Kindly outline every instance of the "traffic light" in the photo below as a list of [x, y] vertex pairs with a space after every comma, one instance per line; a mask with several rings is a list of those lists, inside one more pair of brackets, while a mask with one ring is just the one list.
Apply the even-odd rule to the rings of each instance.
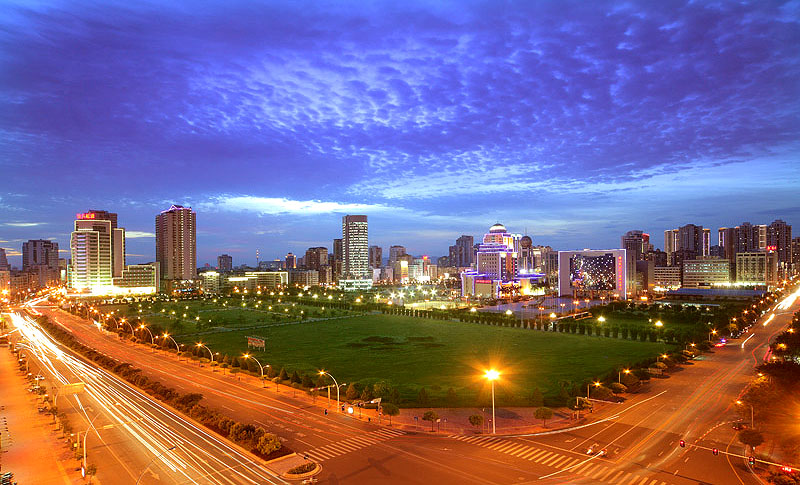
[[716, 456], [717, 455], [719, 454], [719, 450], [717, 448], [713, 448], [712, 450], [712, 454]]
[[755, 457], [753, 456], [749, 456], [748, 459], [749, 465], [753, 466], [754, 464], [755, 466]]
[[680, 447], [685, 447], [686, 443], [685, 444], [685, 440], [681, 439], [679, 442]]

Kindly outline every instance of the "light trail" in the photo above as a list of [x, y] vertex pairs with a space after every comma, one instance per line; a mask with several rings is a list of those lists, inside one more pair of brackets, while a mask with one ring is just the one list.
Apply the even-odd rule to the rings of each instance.
[[752, 338], [756, 335], [753, 332], [749, 337], [742, 342], [741, 347], [742, 348], [744, 348], [746, 343]]
[[773, 314], [769, 314], [771, 315], [764, 321], [763, 326], [767, 326], [775, 317], [775, 316], [774, 312]]
[[778, 306], [782, 310], [788, 310], [800, 296], [800, 288], [793, 293], [788, 296], [782, 300]]
[[[210, 483], [222, 485], [243, 483], [287, 484], [253, 458], [214, 433], [202, 427], [162, 404], [110, 372], [86, 362], [63, 350], [59, 344], [30, 318], [16, 314], [11, 314], [12, 321], [26, 342], [18, 345], [29, 352], [54, 379], [62, 385], [77, 381], [85, 382], [84, 395], [86, 400], [91, 400], [113, 424], [123, 430], [151, 456], [159, 456], [151, 469], [168, 470], [171, 477], [179, 483]], [[90, 421], [82, 396], [74, 395], [75, 401], [80, 412]], [[163, 450], [173, 446], [178, 446], [173, 453], [162, 454]]]

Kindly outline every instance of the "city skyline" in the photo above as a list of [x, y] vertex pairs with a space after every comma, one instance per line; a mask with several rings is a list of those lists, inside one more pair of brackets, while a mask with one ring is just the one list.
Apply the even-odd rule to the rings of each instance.
[[372, 5], [368, 6], [230, 4], [223, 7], [40, 4], [12, 3], [3, 13], [0, 139], [0, 241], [13, 265], [21, 267], [20, 246], [29, 239], [55, 238], [65, 258], [74, 214], [89, 209], [114, 211], [125, 221], [127, 256], [131, 263], [155, 261], [154, 215], [175, 203], [197, 211], [198, 267], [228, 253], [236, 264], [254, 263], [257, 248], [265, 260], [329, 244], [341, 233], [340, 220], [344, 214], [366, 214], [370, 220], [370, 245], [405, 245], [412, 254], [444, 255], [461, 234], [479, 236], [495, 221], [557, 249], [617, 248], [620, 236], [633, 228], [647, 231], [658, 248], [662, 231], [692, 223], [713, 229], [782, 219], [796, 227], [800, 210], [796, 203], [798, 138], [798, 6], [790, 3], [711, 4], [505, 3]]

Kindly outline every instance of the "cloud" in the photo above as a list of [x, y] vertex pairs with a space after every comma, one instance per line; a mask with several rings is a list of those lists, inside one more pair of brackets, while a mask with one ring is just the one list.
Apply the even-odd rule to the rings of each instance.
[[138, 231], [132, 230], [130, 231], [126, 230], [125, 233], [125, 237], [128, 238], [154, 238], [155, 234], [150, 232], [142, 231]]
[[312, 200], [294, 200], [286, 198], [263, 197], [244, 195], [220, 195], [213, 198], [209, 201], [198, 204], [198, 208], [207, 211], [218, 210], [236, 212], [252, 212], [264, 215], [311, 215], [337, 213], [369, 213], [395, 211], [402, 209], [381, 204], [370, 204]]
[[14, 222], [10, 223], [4, 223], [5, 226], [16, 227], [33, 227], [47, 224], [48, 223], [40, 222]]
[[21, 256], [22, 254], [19, 250], [12, 248], [2, 248], [6, 250], [6, 255], [9, 256]]

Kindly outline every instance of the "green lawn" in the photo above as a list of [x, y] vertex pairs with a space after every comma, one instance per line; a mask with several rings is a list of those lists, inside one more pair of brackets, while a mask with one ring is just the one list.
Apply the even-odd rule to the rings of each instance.
[[[346, 317], [329, 321], [266, 327], [252, 330], [221, 332], [203, 335], [202, 341], [214, 351], [234, 357], [247, 351], [245, 335], [256, 335], [268, 338], [266, 353], [254, 353], [262, 363], [310, 374], [324, 368], [336, 377], [340, 383], [386, 381], [397, 387], [403, 400], [413, 402], [420, 387], [425, 387], [435, 402], [443, 399], [450, 387], [455, 390], [460, 406], [485, 403], [488, 387], [480, 375], [490, 365], [502, 370], [502, 380], [496, 385], [499, 402], [523, 404], [533, 388], [538, 386], [547, 396], [556, 394], [562, 381], [578, 384], [592, 378], [605, 375], [620, 367], [652, 357], [665, 349], [664, 344], [498, 327], [493, 326], [388, 315], [368, 315], [359, 317]], [[190, 344], [198, 339], [178, 336], [177, 341]]]

